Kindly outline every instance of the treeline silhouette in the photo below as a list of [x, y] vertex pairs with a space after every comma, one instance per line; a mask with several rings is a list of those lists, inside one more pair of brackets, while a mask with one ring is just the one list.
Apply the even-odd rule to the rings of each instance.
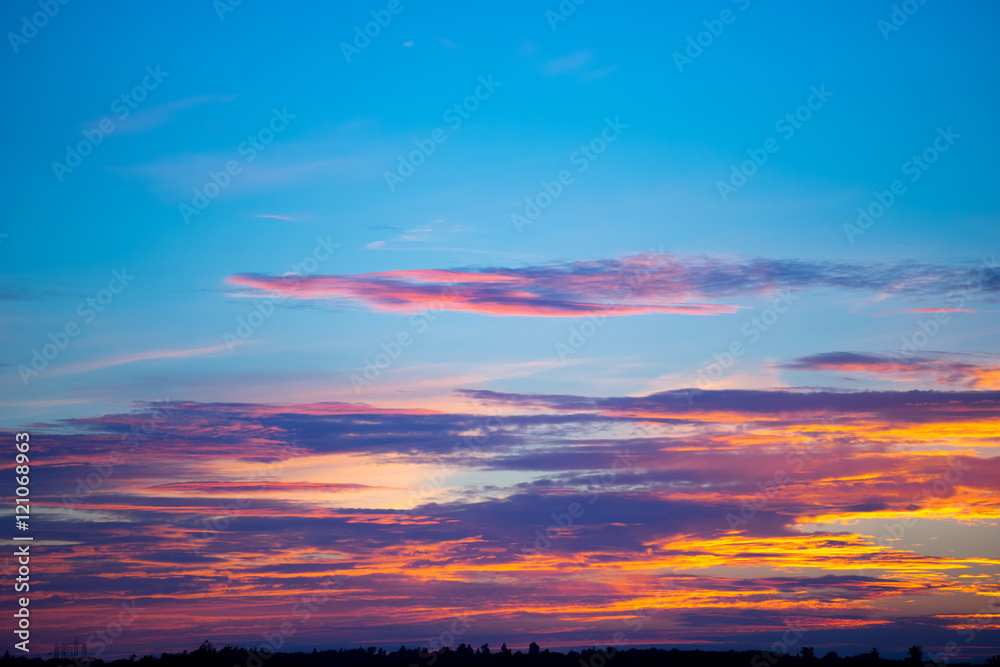
[[[375, 647], [304, 652], [272, 651], [267, 645], [254, 650], [230, 645], [217, 649], [207, 640], [197, 650], [123, 659], [107, 660], [92, 655], [85, 658], [11, 656], [7, 651], [0, 661], [0, 667], [323, 667], [946, 667], [971, 667], [972, 662], [934, 661], [934, 656], [924, 656], [920, 646], [911, 647], [907, 658], [897, 660], [882, 658], [876, 649], [858, 655], [842, 657], [831, 651], [819, 658], [812, 647], [803, 647], [795, 654], [764, 651], [716, 651], [645, 648], [618, 649], [614, 647], [571, 650], [565, 653], [542, 649], [533, 641], [526, 652], [509, 650], [505, 643], [498, 649], [485, 644], [477, 648], [464, 644], [455, 649], [446, 647], [436, 651], [402, 646], [394, 652]], [[1000, 655], [988, 659], [985, 664], [990, 667], [1000, 667]]]

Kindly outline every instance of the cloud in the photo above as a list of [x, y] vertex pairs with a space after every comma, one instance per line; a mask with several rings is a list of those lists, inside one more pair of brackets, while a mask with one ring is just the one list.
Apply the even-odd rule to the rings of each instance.
[[[344, 403], [268, 404], [157, 402], [128, 414], [109, 414], [33, 426], [32, 439], [44, 444], [46, 473], [33, 488], [34, 505], [46, 521], [47, 593], [58, 601], [45, 625], [52, 633], [69, 633], [83, 612], [113, 615], [123, 599], [138, 599], [166, 635], [223, 634], [231, 641], [249, 641], [287, 617], [289, 605], [332, 577], [338, 582], [335, 603], [313, 612], [325, 640], [348, 643], [367, 633], [412, 642], [439, 632], [456, 615], [491, 609], [491, 621], [481, 631], [513, 642], [529, 631], [568, 646], [591, 642], [595, 631], [611, 636], [638, 609], [655, 610], [657, 620], [642, 631], [649, 642], [750, 641], [791, 617], [814, 633], [888, 627], [901, 605], [919, 596], [973, 599], [1000, 569], [1000, 553], [992, 542], [967, 557], [931, 555], [894, 537], [880, 541], [854, 525], [863, 520], [887, 525], [903, 516], [994, 525], [1000, 517], [1000, 456], [973, 453], [995, 447], [999, 391], [844, 392], [791, 389], [779, 391], [734, 390], [595, 397], [467, 391], [484, 413], [474, 414]], [[900, 621], [943, 632], [964, 619], [915, 617]], [[370, 504], [401, 495], [414, 499], [403, 507]], [[844, 525], [838, 533], [807, 527], [818, 523]]]
[[202, 105], [228, 102], [235, 99], [235, 95], [199, 95], [133, 111], [124, 119], [115, 119], [115, 134], [133, 134], [148, 131], [169, 123], [182, 110]]
[[430, 223], [406, 230], [402, 230], [386, 225], [370, 226], [369, 229], [392, 230], [403, 232], [393, 238], [367, 243], [366, 248], [373, 250], [410, 249], [413, 244], [427, 243], [438, 240], [440, 236], [440, 226], [446, 221], [442, 220], [436, 220]]
[[587, 73], [583, 75], [583, 79], [587, 81], [599, 80], [616, 71], [617, 67], [610, 66], [602, 68]]
[[[804, 371], [825, 371], [868, 375], [882, 380], [903, 381], [925, 381], [938, 384], [994, 389], [1000, 389], [1000, 366], [975, 363], [941, 352], [927, 352], [910, 356], [904, 356], [897, 352], [878, 355], [867, 353], [841, 352], [829, 352], [802, 357], [779, 366], [785, 369]], [[980, 360], [973, 355], [962, 355], [966, 358]]]
[[549, 76], [557, 76], [569, 72], [579, 70], [589, 63], [593, 56], [592, 51], [584, 50], [572, 54], [547, 61], [543, 66], [543, 72]]
[[190, 494], [196, 497], [207, 495], [236, 495], [265, 490], [278, 493], [285, 492], [316, 491], [326, 493], [340, 493], [368, 489], [387, 488], [353, 483], [303, 483], [279, 482], [263, 480], [257, 484], [238, 482], [189, 482], [166, 484], [152, 488], [159, 492], [171, 492], [185, 495]]
[[0, 300], [31, 301], [45, 299], [69, 297], [78, 298], [86, 297], [86, 292], [80, 290], [76, 291], [51, 287], [42, 287], [11, 284], [14, 281], [10, 281], [7, 285], [0, 286]]
[[828, 412], [842, 413], [848, 418], [854, 415], [877, 413], [895, 418], [919, 417], [921, 411], [938, 411], [942, 414], [965, 415], [969, 410], [1000, 415], [1000, 395], [1000, 391], [862, 391], [806, 390], [792, 388], [779, 390], [730, 389], [709, 391], [697, 389], [681, 389], [659, 392], [645, 396], [593, 397], [562, 395], [506, 393], [486, 390], [459, 390], [462, 394], [481, 400], [525, 408], [579, 412], [591, 411], [603, 414], [660, 414], [664, 416], [695, 414], [710, 412], [736, 412], [748, 414], [789, 413], [805, 412], [814, 414]]
[[907, 308], [890, 310], [874, 314], [877, 316], [882, 316], [894, 314], [924, 314], [947, 313], [972, 313], [979, 312], [975, 309], [965, 308], [936, 308], [931, 307], [927, 308]]
[[232, 160], [240, 161], [242, 170], [226, 189], [226, 196], [237, 196], [291, 184], [298, 185], [311, 180], [321, 180], [352, 183], [381, 178], [384, 161], [393, 149], [388, 143], [363, 141], [365, 121], [343, 123], [320, 136], [303, 138], [282, 137], [266, 147], [265, 157], [248, 162], [238, 153], [242, 140], [236, 136], [228, 149], [197, 153], [180, 153], [163, 157], [153, 161], [114, 168], [115, 173], [147, 180], [154, 192], [173, 202], [191, 199], [191, 188], [203, 185], [207, 174]]
[[226, 344], [220, 345], [186, 349], [171, 349], [149, 350], [118, 355], [110, 357], [56, 367], [45, 372], [47, 376], [55, 376], [82, 373], [105, 368], [144, 361], [163, 359], [180, 359], [214, 355], [230, 350]]
[[292, 217], [285, 216], [272, 214], [258, 214], [253, 217], [260, 218], [276, 219], [286, 221], [296, 221], [296, 219]]
[[[295, 147], [283, 144], [268, 148], [268, 159], [241, 163], [242, 170], [226, 189], [226, 193], [248, 193], [300, 182], [305, 179], [319, 178], [355, 180], [365, 173], [374, 173], [374, 159], [369, 156], [325, 157], [317, 158], [288, 156], [297, 148], [300, 153], [305, 147]], [[203, 154], [163, 159], [154, 163], [118, 168], [119, 173], [147, 178], [152, 182], [153, 189], [162, 195], [172, 198], [190, 198], [191, 187], [203, 185], [207, 174], [232, 160], [241, 158], [237, 151], [239, 144], [234, 142], [232, 150], [226, 153]]]
[[[826, 290], [880, 292], [893, 296], [945, 298], [945, 294], [968, 285], [977, 275], [972, 268], [911, 263], [889, 264], [856, 264], [821, 261], [679, 256], [662, 252], [649, 252], [620, 258], [515, 268], [425, 269], [349, 275], [275, 276], [246, 273], [227, 277], [227, 282], [254, 296], [266, 294], [298, 299], [342, 302], [380, 312], [414, 313], [424, 309], [464, 311], [497, 316], [546, 316], [627, 315], [657, 313], [700, 315], [732, 314], [744, 307], [732, 300], [772, 297], [782, 290]], [[992, 272], [980, 275], [978, 291], [991, 300], [1000, 292], [1000, 275]]]

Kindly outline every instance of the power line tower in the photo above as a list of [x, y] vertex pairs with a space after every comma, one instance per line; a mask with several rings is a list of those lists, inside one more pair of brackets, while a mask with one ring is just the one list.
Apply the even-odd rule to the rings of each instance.
[[67, 642], [62, 644], [56, 643], [52, 654], [53, 658], [75, 660], [79, 658], [87, 659], [87, 647], [86, 642], [80, 642], [78, 638], [74, 638], [72, 643]]

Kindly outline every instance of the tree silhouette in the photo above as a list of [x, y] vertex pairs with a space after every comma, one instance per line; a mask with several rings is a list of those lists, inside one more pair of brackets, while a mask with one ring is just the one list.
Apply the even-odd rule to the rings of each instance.
[[[75, 665], [65, 660], [44, 662], [36, 658], [6, 654], [0, 660], [0, 667], [945, 667], [934, 663], [922, 664], [921, 659], [933, 659], [919, 646], [910, 647], [908, 654], [897, 658], [882, 658], [876, 649], [856, 655], [840, 655], [830, 650], [820, 659], [812, 646], [797, 646], [797, 653], [777, 653], [754, 650], [737, 651], [691, 650], [610, 646], [606, 649], [593, 647], [565, 652], [540, 648], [537, 642], [531, 642], [526, 650], [511, 651], [504, 642], [498, 650], [484, 643], [477, 649], [471, 642], [459, 644], [457, 648], [442, 647], [430, 652], [426, 647], [408, 649], [403, 645], [392, 651], [377, 646], [335, 650], [307, 649], [301, 652], [283, 651], [277, 646], [248, 649], [232, 645], [216, 648], [207, 640], [194, 650], [136, 658], [123, 656], [114, 660], [95, 660]], [[1000, 667], [1000, 655], [986, 661], [985, 667]], [[949, 662], [948, 667], [975, 667], [967, 662]]]

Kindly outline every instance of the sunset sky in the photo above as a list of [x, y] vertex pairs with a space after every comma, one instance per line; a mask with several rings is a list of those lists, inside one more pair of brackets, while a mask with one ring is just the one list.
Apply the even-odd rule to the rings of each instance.
[[[31, 433], [32, 654], [78, 637], [109, 656], [191, 650], [203, 641], [256, 646], [284, 631], [283, 648], [505, 643], [513, 649], [606, 646], [765, 649], [794, 632], [789, 648], [901, 656], [912, 643], [964, 662], [1000, 654], [1000, 244], [997, 5], [983, 0], [782, 4], [743, 0], [675, 3], [533, 0], [499, 3], [197, 1], [93, 4], [15, 0], [2, 7], [4, 108], [0, 243], [0, 421], [6, 514], [13, 514], [14, 432]], [[3, 552], [2, 649], [12, 648], [14, 517]], [[95, 639], [124, 617], [119, 637]]]

